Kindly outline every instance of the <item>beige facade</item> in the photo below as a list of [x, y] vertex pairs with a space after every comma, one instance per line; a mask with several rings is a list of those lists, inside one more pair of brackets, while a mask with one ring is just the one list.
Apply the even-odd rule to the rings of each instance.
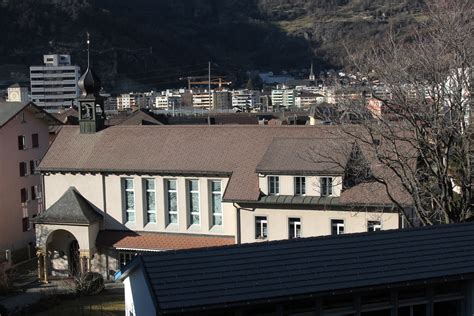
[[[344, 233], [351, 233], [368, 232], [368, 221], [376, 221], [381, 223], [381, 230], [395, 229], [399, 228], [399, 215], [396, 213], [390, 213], [362, 211], [356, 211], [348, 209], [336, 211], [332, 210], [325, 210], [322, 206], [311, 210], [291, 209], [273, 209], [259, 208], [250, 210], [246, 209], [241, 210], [242, 243], [288, 239], [290, 234], [289, 229], [289, 222], [290, 218], [300, 219], [301, 227], [301, 237], [307, 237], [331, 235], [332, 231], [331, 220], [344, 220]], [[268, 238], [256, 238], [255, 229], [255, 225], [256, 217], [266, 217]]]
[[295, 191], [295, 177], [305, 177], [305, 186], [306, 190], [305, 196], [321, 196], [321, 178], [332, 178], [332, 194], [329, 196], [336, 197], [341, 196], [343, 177], [339, 175], [333, 175], [317, 176], [313, 175], [309, 176], [276, 175], [265, 175], [259, 174], [259, 187], [263, 194], [269, 195], [268, 187], [269, 185], [269, 177], [278, 177], [279, 181], [279, 195], [297, 195]]
[[[228, 180], [227, 178], [211, 177], [186, 177], [122, 175], [78, 174], [52, 174], [44, 176], [45, 190], [45, 204], [47, 208], [57, 201], [69, 186], [74, 186], [82, 195], [99, 209], [104, 211], [104, 218], [103, 229], [118, 230], [127, 229], [136, 231], [157, 232], [166, 232], [219, 235], [235, 235], [236, 224], [235, 219], [235, 210], [231, 203], [222, 203], [223, 212], [222, 225], [212, 225], [212, 219], [210, 181], [221, 181], [222, 185], [221, 193], [223, 194]], [[170, 179], [177, 181], [177, 198], [178, 224], [171, 224], [167, 221], [165, 180]], [[189, 191], [187, 187], [187, 181], [197, 179], [199, 183], [199, 195], [200, 225], [190, 224], [189, 207]], [[145, 179], [155, 179], [156, 213], [156, 223], [147, 223], [146, 217], [144, 183]], [[126, 220], [123, 179], [134, 179], [135, 221]]]
[[[29, 222], [42, 208], [41, 178], [39, 174], [33, 170], [36, 166], [47, 150], [49, 143], [48, 125], [46, 121], [35, 117], [35, 114], [26, 107], [15, 115], [4, 125], [0, 127], [0, 213], [2, 217], [0, 224], [0, 249], [13, 251], [29, 246], [34, 246], [34, 231]], [[24, 163], [27, 169], [24, 176], [20, 176], [20, 163]], [[19, 136], [24, 139], [24, 149], [19, 149]], [[33, 147], [33, 135], [38, 135], [38, 144]], [[38, 190], [32, 194], [32, 190]], [[21, 198], [26, 199], [23, 203]], [[16, 105], [20, 107], [21, 103]]]
[[[68, 186], [73, 186], [98, 208], [104, 211], [104, 221], [101, 229], [142, 231], [149, 232], [235, 236], [243, 243], [258, 241], [255, 236], [255, 217], [266, 216], [268, 225], [268, 237], [264, 240], [275, 240], [288, 238], [288, 218], [298, 218], [301, 222], [301, 237], [331, 235], [331, 219], [344, 220], [345, 233], [365, 232], [369, 221], [380, 222], [381, 229], [399, 229], [399, 217], [397, 213], [386, 212], [382, 209], [358, 209], [348, 206], [336, 208], [332, 205], [307, 207], [303, 209], [295, 207], [287, 209], [283, 206], [269, 207], [262, 206], [250, 208], [241, 207], [240, 225], [237, 225], [237, 212], [234, 203], [222, 202], [222, 225], [212, 225], [210, 181], [221, 181], [223, 195], [229, 178], [209, 177], [177, 177], [150, 175], [111, 175], [89, 174], [50, 174], [44, 176], [46, 209], [58, 200]], [[177, 199], [178, 219], [176, 224], [169, 223], [167, 211], [167, 192], [165, 186], [165, 180], [177, 180]], [[147, 223], [147, 211], [145, 205], [145, 186], [143, 182], [148, 179], [155, 179], [156, 209], [156, 223]], [[200, 224], [192, 224], [190, 220], [188, 180], [197, 180], [199, 184], [199, 202]], [[135, 221], [127, 221], [124, 198], [124, 179], [132, 179], [134, 186]], [[295, 176], [279, 175], [279, 196], [295, 196]], [[306, 176], [306, 196], [321, 197], [320, 176]], [[332, 193], [329, 197], [339, 198], [342, 188], [342, 176], [334, 175], [333, 180]], [[268, 176], [260, 175], [259, 179], [261, 193], [268, 195]]]

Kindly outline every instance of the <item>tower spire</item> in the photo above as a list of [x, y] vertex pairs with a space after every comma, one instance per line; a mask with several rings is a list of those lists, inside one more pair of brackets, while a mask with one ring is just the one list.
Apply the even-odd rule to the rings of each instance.
[[91, 33], [87, 32], [87, 68], [91, 67], [90, 66], [90, 34]]
[[101, 130], [105, 127], [105, 122], [104, 99], [100, 94], [101, 88], [102, 87], [101, 82], [97, 75], [93, 71], [90, 62], [90, 35], [87, 31], [87, 68], [83, 75], [79, 79], [77, 84], [82, 94], [76, 99], [79, 104], [79, 117], [80, 133], [95, 133]]

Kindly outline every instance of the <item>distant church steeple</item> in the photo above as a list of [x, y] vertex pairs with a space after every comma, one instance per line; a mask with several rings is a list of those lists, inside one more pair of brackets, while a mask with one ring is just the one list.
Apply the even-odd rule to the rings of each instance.
[[313, 61], [311, 61], [311, 65], [309, 77], [309, 80], [313, 82], [315, 81], [315, 78], [313, 66]]
[[100, 96], [101, 85], [101, 81], [91, 68], [90, 61], [90, 36], [87, 32], [87, 60], [88, 66], [85, 72], [78, 81], [78, 85], [81, 91], [81, 94], [78, 99], [79, 105], [79, 117], [80, 133], [94, 133], [99, 131], [104, 128], [105, 121], [104, 102], [104, 98]]

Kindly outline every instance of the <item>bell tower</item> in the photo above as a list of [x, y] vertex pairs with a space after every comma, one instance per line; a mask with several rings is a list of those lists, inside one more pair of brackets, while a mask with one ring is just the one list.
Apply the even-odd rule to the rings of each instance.
[[90, 64], [90, 49], [89, 51], [90, 42], [89, 33], [87, 33], [87, 55], [88, 64], [87, 69], [78, 81], [78, 85], [81, 91], [81, 94], [78, 99], [79, 107], [79, 118], [80, 132], [86, 134], [95, 133], [103, 129], [105, 124], [104, 99], [100, 94], [101, 87], [101, 82], [97, 75], [92, 70]]

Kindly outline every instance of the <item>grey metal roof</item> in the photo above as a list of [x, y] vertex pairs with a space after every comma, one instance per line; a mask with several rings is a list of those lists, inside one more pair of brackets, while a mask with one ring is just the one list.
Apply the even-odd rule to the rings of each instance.
[[300, 196], [280, 195], [270, 196], [265, 196], [261, 197], [259, 201], [253, 203], [258, 204], [269, 204], [292, 205], [313, 205], [317, 206], [326, 205], [339, 205], [340, 197], [332, 197], [310, 196]]
[[474, 222], [462, 224], [444, 225], [431, 227], [309, 238], [192, 250], [156, 253], [136, 258], [117, 278], [121, 279], [129, 273], [128, 269], [134, 269], [141, 266], [145, 271], [160, 312], [164, 313], [216, 307], [226, 304], [243, 304], [254, 301], [269, 301], [284, 297], [304, 297], [309, 295], [334, 291], [388, 285], [403, 282], [412, 282], [462, 276], [474, 273]]
[[25, 108], [28, 103], [16, 102], [3, 102], [1, 103], [0, 104], [0, 127], [7, 123], [8, 121], [22, 110]]
[[32, 111], [38, 119], [42, 119], [47, 121], [51, 125], [59, 125], [63, 124], [59, 120], [36, 105], [32, 102], [0, 102], [0, 127], [1, 127], [11, 120], [16, 115], [26, 108]]
[[44, 212], [37, 216], [33, 221], [37, 224], [64, 224], [87, 225], [102, 219], [103, 217], [90, 202], [81, 195], [74, 187], [70, 187], [59, 199]]

